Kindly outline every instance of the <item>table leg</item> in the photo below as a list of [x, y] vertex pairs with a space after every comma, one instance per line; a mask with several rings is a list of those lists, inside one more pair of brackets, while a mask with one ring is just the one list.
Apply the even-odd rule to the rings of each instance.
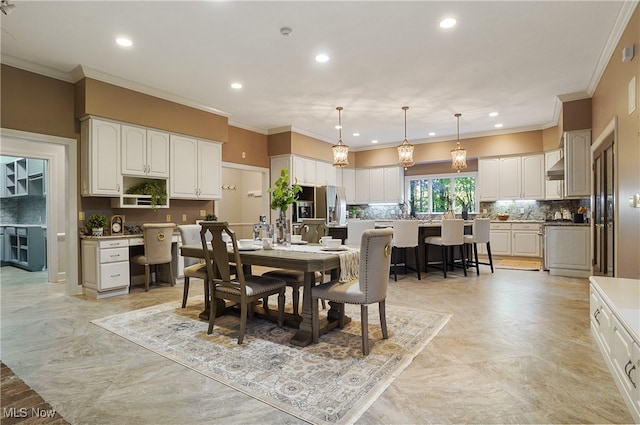
[[300, 323], [298, 331], [294, 335], [291, 340], [291, 344], [299, 346], [306, 346], [312, 343], [312, 338], [311, 299], [311, 289], [315, 284], [315, 276], [314, 272], [304, 272], [304, 284], [301, 317], [302, 315], [302, 320]]

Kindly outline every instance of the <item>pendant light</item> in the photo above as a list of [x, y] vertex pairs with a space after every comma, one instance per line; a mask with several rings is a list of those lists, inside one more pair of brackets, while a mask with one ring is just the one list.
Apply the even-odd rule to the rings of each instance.
[[407, 106], [403, 106], [402, 108], [404, 111], [404, 128], [405, 132], [404, 139], [401, 145], [397, 146], [399, 160], [399, 164], [404, 167], [405, 171], [409, 167], [413, 166], [415, 162], [414, 163], [413, 154], [414, 146], [407, 141], [406, 111], [410, 108]]
[[333, 167], [343, 167], [348, 166], [348, 146], [344, 144], [341, 139], [341, 131], [342, 127], [341, 120], [341, 112], [343, 109], [343, 107], [337, 107], [339, 114], [339, 124], [337, 128], [339, 129], [339, 139], [338, 144], [332, 146], [333, 156]]
[[456, 112], [455, 116], [457, 119], [457, 143], [455, 148], [451, 150], [452, 160], [452, 169], [457, 170], [458, 173], [463, 169], [467, 169], [466, 157], [467, 151], [462, 148], [460, 141], [459, 121], [461, 114]]

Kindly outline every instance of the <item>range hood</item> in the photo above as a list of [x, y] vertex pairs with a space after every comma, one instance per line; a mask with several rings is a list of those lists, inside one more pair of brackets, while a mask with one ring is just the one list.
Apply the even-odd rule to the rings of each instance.
[[564, 166], [564, 159], [562, 158], [556, 162], [548, 171], [547, 169], [547, 180], [563, 180], [565, 171]]

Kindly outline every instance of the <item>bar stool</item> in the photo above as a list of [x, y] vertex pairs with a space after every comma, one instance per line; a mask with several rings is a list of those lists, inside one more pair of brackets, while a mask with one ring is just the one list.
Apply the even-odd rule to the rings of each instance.
[[347, 239], [345, 242], [346, 245], [359, 246], [362, 236], [365, 230], [375, 229], [375, 220], [352, 220], [347, 222]]
[[[442, 268], [445, 279], [447, 276], [447, 272], [449, 265], [453, 266], [456, 265], [453, 255], [453, 248], [457, 246], [460, 250], [462, 266], [465, 276], [467, 276], [464, 248], [464, 220], [460, 219], [446, 219], [442, 220], [441, 231], [441, 236], [437, 237], [429, 237], [425, 238], [425, 270], [429, 266], [428, 255], [428, 249], [429, 245], [437, 245], [441, 247], [442, 259]], [[448, 257], [451, 253], [451, 258]]]
[[[393, 222], [392, 260], [394, 276], [394, 280], [397, 281], [397, 268], [398, 264], [404, 266], [405, 272], [408, 268], [417, 272], [418, 280], [421, 280], [419, 254], [419, 228], [420, 222], [416, 220], [397, 220]], [[408, 248], [413, 248], [415, 257], [416, 267], [414, 270], [406, 265], [407, 250]], [[398, 263], [398, 257], [401, 251], [403, 262]]]
[[[474, 262], [467, 264], [471, 266], [475, 265], [477, 271], [477, 275], [479, 275], [479, 264], [490, 265], [492, 274], [494, 270], [490, 245], [490, 218], [475, 218], [473, 224], [472, 235], [464, 235], [464, 243], [470, 245], [474, 255]], [[477, 243], [485, 243], [486, 245], [489, 263], [482, 263], [478, 261]]]

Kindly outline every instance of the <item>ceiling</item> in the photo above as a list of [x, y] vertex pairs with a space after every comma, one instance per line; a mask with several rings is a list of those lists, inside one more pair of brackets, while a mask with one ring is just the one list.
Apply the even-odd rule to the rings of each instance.
[[[268, 134], [290, 129], [334, 144], [338, 139], [336, 106], [344, 106], [342, 141], [355, 150], [398, 144], [404, 137], [403, 106], [407, 105], [407, 138], [414, 143], [456, 139], [456, 112], [462, 113], [460, 124], [461, 138], [546, 128], [557, 124], [560, 94], [575, 98], [591, 96], [617, 42], [638, 1], [468, 1], [353, 1], [283, 2], [261, 1], [104, 1], [17, 1], [11, 14], [1, 17], [1, 50], [3, 63], [73, 82], [85, 75], [224, 115], [232, 125]], [[440, 19], [451, 16], [457, 18], [457, 25], [447, 31], [439, 27]], [[133, 40], [132, 47], [122, 48], [114, 42], [121, 35]], [[327, 63], [318, 63], [313, 58], [322, 51], [331, 57]], [[229, 88], [232, 81], [244, 84], [241, 90]], [[289, 36], [280, 34], [284, 26], [292, 28]]]

